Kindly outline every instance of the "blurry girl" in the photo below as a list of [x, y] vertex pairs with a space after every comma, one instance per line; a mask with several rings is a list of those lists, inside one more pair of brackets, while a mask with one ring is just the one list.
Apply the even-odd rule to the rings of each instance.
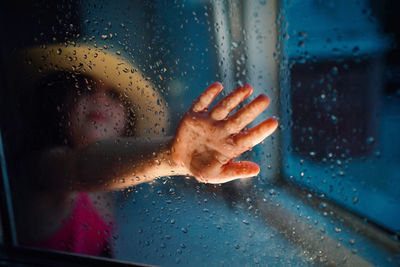
[[[31, 164], [24, 176], [28, 181], [19, 204], [32, 220], [29, 224], [22, 223], [27, 214], [21, 215], [19, 228], [23, 230], [22, 242], [28, 245], [34, 245], [46, 248], [96, 255], [110, 254], [109, 240], [112, 227], [98, 212], [86, 192], [119, 189], [154, 180], [159, 177], [175, 175], [191, 175], [200, 182], [218, 184], [241, 178], [256, 176], [259, 171], [258, 165], [248, 161], [234, 162], [235, 158], [263, 140], [277, 128], [277, 121], [268, 119], [253, 128], [241, 131], [269, 106], [269, 99], [262, 94], [234, 114], [229, 114], [252, 93], [252, 86], [246, 85], [236, 89], [210, 109], [211, 103], [222, 89], [221, 83], [214, 83], [205, 90], [182, 117], [174, 136], [163, 136], [168, 118], [166, 108], [159, 94], [153, 90], [151, 84], [144, 80], [138, 70], [121, 59], [97, 49], [83, 46], [64, 48], [53, 46], [45, 49], [28, 51], [25, 58], [31, 73], [33, 69], [41, 74], [42, 83], [34, 92], [38, 97], [32, 97], [31, 101], [40, 102], [36, 108], [42, 111], [33, 116], [57, 116], [41, 125], [32, 125], [37, 131], [25, 157]], [[44, 142], [35, 142], [39, 138]]]

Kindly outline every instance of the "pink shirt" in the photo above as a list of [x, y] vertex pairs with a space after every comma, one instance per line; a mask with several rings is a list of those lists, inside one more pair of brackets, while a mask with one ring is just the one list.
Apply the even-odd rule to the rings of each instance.
[[110, 250], [111, 225], [108, 225], [100, 216], [96, 209], [90, 201], [88, 195], [85, 193], [79, 193], [75, 201], [75, 206], [72, 211], [70, 216], [62, 222], [62, 226], [52, 235], [45, 240], [38, 243], [37, 246], [54, 250], [58, 250], [82, 254], [97, 256], [101, 256]]

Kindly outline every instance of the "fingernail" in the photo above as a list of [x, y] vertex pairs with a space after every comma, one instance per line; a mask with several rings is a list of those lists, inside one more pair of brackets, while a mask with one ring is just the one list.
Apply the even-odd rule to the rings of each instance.
[[221, 87], [222, 88], [223, 87], [222, 83], [217, 81], [218, 82], [214, 82], [212, 85], [212, 86]]
[[246, 83], [247, 84], [244, 84], [243, 88], [249, 88], [253, 89], [253, 88], [250, 84]]

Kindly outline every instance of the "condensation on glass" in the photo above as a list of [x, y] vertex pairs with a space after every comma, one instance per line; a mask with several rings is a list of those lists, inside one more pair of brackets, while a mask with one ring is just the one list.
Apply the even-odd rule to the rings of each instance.
[[[399, 31], [389, 7], [400, 9], [394, 1], [387, 1], [388, 6], [365, 0], [311, 0], [303, 1], [271, 0], [249, 1], [231, 0], [125, 1], [40, 1], [29, 4], [29, 12], [10, 6], [8, 37], [2, 50], [2, 56], [10, 66], [5, 84], [14, 90], [1, 93], [10, 116], [3, 119], [5, 150], [9, 165], [19, 245], [47, 248], [163, 266], [190, 265], [264, 266], [283, 265], [305, 266], [322, 264], [395, 266], [399, 264], [399, 238], [400, 162], [399, 123], [400, 95], [398, 71], [400, 60], [397, 46]], [[270, 107], [263, 116], [274, 116], [280, 121], [279, 129], [262, 143], [242, 155], [239, 159], [255, 161], [262, 169], [258, 177], [217, 185], [205, 184], [184, 176], [165, 177], [131, 187], [109, 191], [103, 189], [104, 183], [99, 179], [99, 189], [86, 194], [72, 188], [85, 187], [85, 179], [71, 182], [74, 169], [54, 159], [66, 157], [74, 148], [118, 134], [125, 136], [141, 136], [146, 143], [153, 136], [172, 136], [183, 114], [202, 91], [214, 81], [221, 81], [226, 88], [217, 99], [226, 96], [231, 89], [249, 82], [254, 88], [254, 95], [267, 94], [271, 99]], [[103, 116], [111, 116], [115, 124], [85, 123], [82, 114], [100, 122]], [[88, 127], [93, 135], [89, 137], [76, 130]], [[43, 155], [42, 150], [51, 151], [51, 161]], [[115, 183], [125, 183], [124, 177], [119, 177]], [[53, 166], [63, 170], [54, 174]], [[104, 115], [96, 109], [105, 109]]]
[[[400, 222], [398, 202], [399, 198], [399, 184], [396, 179], [400, 174], [397, 167], [399, 160], [398, 148], [399, 144], [394, 138], [400, 132], [397, 126], [399, 105], [394, 78], [387, 75], [396, 67], [392, 55], [398, 53], [393, 48], [393, 34], [396, 30], [389, 24], [390, 18], [385, 18], [387, 10], [368, 1], [311, 1], [303, 6], [299, 4], [286, 4], [284, 14], [287, 23], [283, 31], [286, 45], [285, 58], [288, 68], [285, 82], [287, 86], [282, 92], [287, 99], [282, 103], [287, 115], [285, 128], [283, 168], [285, 175], [288, 179], [322, 193], [344, 206], [394, 231], [398, 231]], [[306, 17], [300, 17], [297, 12], [305, 13]]]

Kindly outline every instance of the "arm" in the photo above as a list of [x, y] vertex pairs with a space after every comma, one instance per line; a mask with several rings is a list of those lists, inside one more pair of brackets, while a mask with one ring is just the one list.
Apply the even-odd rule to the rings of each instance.
[[80, 182], [87, 184], [88, 188], [98, 188], [117, 189], [135, 185], [153, 180], [159, 177], [177, 175], [185, 175], [189, 174], [186, 169], [177, 165], [172, 159], [170, 152], [172, 137], [146, 138], [133, 138], [123, 138], [99, 141], [78, 152], [77, 159], [78, 172], [77, 176], [82, 177]]
[[265, 95], [261, 95], [234, 114], [228, 117], [229, 113], [235, 109], [240, 103], [252, 93], [252, 87], [248, 85], [236, 89], [218, 103], [212, 110], [208, 111], [210, 104], [222, 89], [222, 84], [214, 83], [204, 91], [182, 118], [173, 138], [162, 137], [158, 138], [118, 138], [96, 142], [79, 151], [70, 151], [63, 153], [56, 157], [51, 157], [53, 162], [51, 172], [55, 172], [51, 176], [64, 175], [64, 182], [59, 183], [73, 190], [116, 189], [136, 185], [143, 182], [147, 182], [159, 177], [174, 175], [191, 175], [201, 182], [218, 184], [241, 178], [253, 177], [259, 173], [259, 167], [256, 163], [246, 161], [234, 162], [235, 158], [262, 141], [276, 129], [279, 124], [273, 119], [268, 119], [251, 129], [242, 130], [267, 108], [270, 100]]
[[46, 153], [41, 159], [41, 168], [46, 171], [41, 171], [42, 183], [56, 191], [77, 191], [86, 190], [88, 191], [99, 190], [121, 189], [127, 187], [150, 181], [159, 177], [174, 175], [184, 175], [188, 174], [185, 168], [180, 167], [172, 161], [170, 150], [172, 141], [172, 137], [145, 138], [135, 137], [128, 138], [119, 138], [103, 140], [91, 144], [80, 150], [74, 150], [67, 148], [55, 149]]

